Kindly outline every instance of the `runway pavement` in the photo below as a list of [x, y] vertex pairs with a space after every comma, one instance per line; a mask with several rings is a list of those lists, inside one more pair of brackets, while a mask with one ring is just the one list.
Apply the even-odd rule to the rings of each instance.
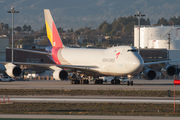
[[[47, 102], [64, 103], [101, 103], [105, 102], [112, 103], [160, 103], [165, 104], [163, 103], [173, 104], [174, 102], [174, 98], [172, 97], [122, 97], [118, 96], [114, 97], [104, 96], [9, 96], [9, 100], [13, 102], [41, 102], [39, 103]], [[180, 104], [180, 98], [178, 97], [176, 97], [176, 101], [175, 99], [176, 104]], [[0, 100], [3, 101], [3, 96], [0, 96], [1, 99]], [[8, 101], [7, 97], [6, 100], [7, 101]]]
[[[90, 84], [86, 85], [72, 85], [71, 86], [70, 81], [57, 81], [37, 80], [24, 81], [6, 82], [0, 82], [0, 89], [74, 89], [95, 90], [147, 90], [174, 90], [173, 79], [163, 80], [164, 79], [150, 81], [146, 80], [144, 80], [134, 79], [134, 86], [127, 86], [125, 82], [119, 85], [112, 85], [109, 83], [105, 83], [102, 85], [95, 85], [91, 82]], [[112, 97], [104, 96], [17, 96], [11, 95], [9, 97], [12, 102], [51, 102], [64, 103], [64, 102], [71, 103], [78, 103], [87, 102], [85, 103], [93, 102], [100, 103], [98, 102], [125, 103], [164, 103], [173, 104], [174, 102], [173, 97], [121, 97], [115, 96], [117, 97], [110, 96]], [[160, 119], [167, 120], [171, 119], [175, 120], [179, 120], [179, 117], [163, 117], [141, 116], [112, 116], [90, 115], [34, 115], [14, 114], [0, 114], [0, 118], [39, 118], [44, 119], [42, 118], [51, 119], [109, 119], [130, 120], [145, 120]], [[176, 98], [176, 104], [180, 104], [180, 98]], [[180, 90], [180, 86], [176, 86], [176, 90]], [[0, 96], [1, 102], [3, 97], [4, 96]], [[6, 96], [6, 100], [7, 102], [7, 98]]]
[[[166, 79], [150, 80], [137, 79], [133, 79], [134, 83], [134, 85], [132, 86], [127, 86], [126, 83], [122, 83], [119, 85], [113, 85], [109, 83], [104, 83], [101, 85], [93, 84], [93, 82], [89, 82], [91, 83], [87, 85], [85, 84], [77, 84], [73, 85], [69, 82], [71, 81], [58, 81], [36, 80], [24, 81], [6, 82], [0, 82], [0, 89], [75, 89], [94, 90], [132, 90], [174, 90], [174, 88], [173, 79]], [[176, 86], [176, 90], [180, 90], [180, 86]]]
[[16, 114], [0, 114], [0, 118], [22, 118], [26, 119], [24, 118], [38, 119], [36, 118], [41, 119], [69, 119], [67, 120], [72, 119], [81, 119], [86, 120], [86, 119], [90, 120], [88, 119], [105, 120], [113, 120], [111, 119], [120, 120], [179, 120], [179, 117], [173, 117], [157, 116], [119, 116], [107, 115], [109, 116], [105, 115], [104, 116], [102, 115], [32, 115]]

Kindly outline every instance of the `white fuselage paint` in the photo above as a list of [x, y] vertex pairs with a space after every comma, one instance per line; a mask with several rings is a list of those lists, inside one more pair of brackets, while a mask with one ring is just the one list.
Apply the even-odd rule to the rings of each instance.
[[117, 46], [119, 47], [114, 47], [106, 49], [97, 49], [69, 48], [63, 48], [59, 49], [58, 53], [58, 58], [61, 64], [64, 65], [74, 65], [93, 66], [97, 66], [100, 68], [96, 69], [100, 74], [101, 74], [113, 76], [117, 76], [132, 75], [139, 73], [142, 69], [144, 65], [144, 62], [138, 52], [128, 51], [129, 50], [135, 49], [134, 47], [130, 46]]

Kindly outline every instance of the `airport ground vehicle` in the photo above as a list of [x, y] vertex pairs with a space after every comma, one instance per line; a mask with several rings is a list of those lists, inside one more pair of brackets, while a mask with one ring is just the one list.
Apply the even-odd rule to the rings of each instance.
[[12, 78], [8, 76], [2, 76], [0, 79], [1, 82], [10, 82], [14, 81], [14, 78]]

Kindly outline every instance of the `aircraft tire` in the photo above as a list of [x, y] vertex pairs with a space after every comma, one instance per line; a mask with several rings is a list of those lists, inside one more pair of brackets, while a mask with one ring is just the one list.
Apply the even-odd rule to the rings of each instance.
[[115, 84], [120, 84], [120, 80], [115, 80]]
[[80, 80], [77, 80], [77, 84], [80, 84]]
[[111, 84], [113, 84], [113, 80], [111, 80]]
[[103, 84], [103, 80], [101, 78], [99, 81], [99, 84]]
[[131, 81], [131, 86], [133, 86], [133, 81]]
[[83, 80], [83, 84], [87, 84], [87, 80], [85, 80], [87, 79]]
[[101, 84], [101, 80], [97, 80], [96, 83], [97, 84]]
[[87, 80], [86, 83], [89, 84], [89, 80]]
[[114, 79], [110, 82], [113, 84], [114, 84]]
[[77, 84], [77, 80], [74, 80], [74, 84]]
[[71, 82], [72, 85], [74, 83], [72, 79]]
[[99, 79], [99, 84], [103, 84], [103, 79]]
[[97, 84], [97, 82], [98, 81], [94, 80], [94, 84]]
[[129, 80], [128, 82], [127, 80], [127, 86], [131, 85], [130, 84]]
[[83, 84], [83, 80], [80, 80], [80, 84]]

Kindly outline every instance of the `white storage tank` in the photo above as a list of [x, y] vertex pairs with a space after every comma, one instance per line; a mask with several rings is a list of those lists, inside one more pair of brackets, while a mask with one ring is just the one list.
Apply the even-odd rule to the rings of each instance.
[[[176, 49], [180, 49], [180, 26], [164, 26], [160, 25], [162, 26], [141, 26], [140, 29], [140, 47], [143, 48], [164, 48], [168, 49], [169, 48], [168, 39], [168, 34], [170, 34], [170, 49], [172, 50]], [[138, 26], [134, 26], [134, 46], [137, 47], [138, 47], [139, 31], [139, 30]]]

